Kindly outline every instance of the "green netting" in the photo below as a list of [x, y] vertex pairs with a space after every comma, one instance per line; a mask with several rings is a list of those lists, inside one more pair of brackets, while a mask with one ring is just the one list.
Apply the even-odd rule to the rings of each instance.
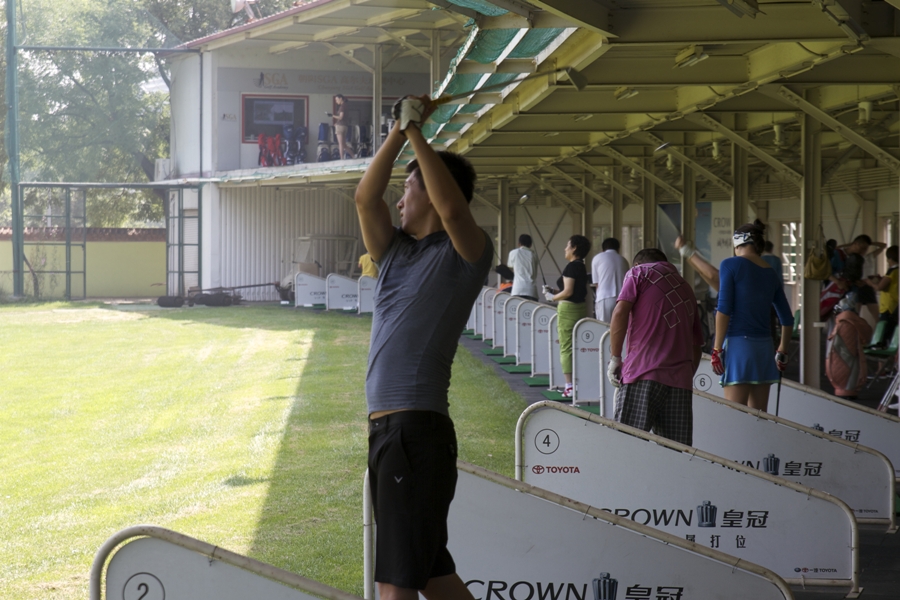
[[422, 130], [423, 136], [427, 139], [432, 139], [436, 135], [439, 125], [430, 120], [422, 126]]
[[508, 56], [508, 58], [532, 58], [537, 55], [543, 50], [557, 37], [565, 30], [562, 28], [551, 28], [549, 29], [533, 29], [528, 31]]
[[518, 74], [514, 73], [495, 73], [490, 76], [482, 87], [487, 87], [491, 86], [504, 84], [508, 83], [517, 78]]
[[463, 105], [460, 109], [457, 114], [472, 114], [476, 113], [486, 106], [482, 104], [469, 104], [467, 105]]
[[443, 131], [452, 132], [456, 132], [461, 131], [464, 124], [460, 123], [449, 123], [444, 126]]
[[487, 16], [500, 16], [505, 14], [509, 11], [498, 7], [485, 0], [448, 0], [450, 3], [464, 8], [468, 8]]
[[482, 30], [478, 31], [476, 38], [465, 58], [482, 64], [488, 64], [494, 62], [507, 48], [520, 30], [518, 29], [494, 29], [492, 30]]

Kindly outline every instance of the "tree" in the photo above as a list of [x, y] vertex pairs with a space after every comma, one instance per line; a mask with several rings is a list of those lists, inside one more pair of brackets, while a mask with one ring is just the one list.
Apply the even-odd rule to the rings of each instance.
[[[166, 60], [152, 54], [56, 51], [24, 52], [19, 53], [20, 157], [22, 180], [97, 182], [144, 182], [153, 180], [155, 160], [169, 154], [169, 94], [149, 91], [148, 83], [160, 76], [168, 86], [169, 81]], [[21, 7], [18, 35], [20, 44], [35, 45], [113, 47], [171, 47], [227, 28], [243, 19], [243, 14], [232, 14], [227, 0], [70, 0], [17, 0]], [[149, 192], [106, 190], [90, 195], [87, 220], [91, 226], [120, 226], [162, 221], [163, 211], [162, 196]], [[47, 197], [31, 192], [24, 200], [26, 214], [41, 214], [47, 210]], [[290, 0], [271, 0], [261, 6], [265, 15], [291, 6]], [[5, 78], [5, 63], [0, 74]]]

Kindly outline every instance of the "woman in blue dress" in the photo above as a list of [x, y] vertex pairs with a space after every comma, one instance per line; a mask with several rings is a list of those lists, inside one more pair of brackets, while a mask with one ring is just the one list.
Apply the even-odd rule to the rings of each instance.
[[[757, 409], [767, 410], [770, 384], [777, 382], [787, 363], [787, 354], [794, 320], [780, 281], [775, 271], [761, 256], [765, 246], [765, 225], [758, 220], [737, 229], [733, 235], [734, 257], [722, 261], [720, 268], [715, 342], [712, 354], [713, 370], [720, 375], [726, 399]], [[781, 325], [781, 337], [777, 352], [773, 358], [770, 322], [770, 311], [773, 305]]]

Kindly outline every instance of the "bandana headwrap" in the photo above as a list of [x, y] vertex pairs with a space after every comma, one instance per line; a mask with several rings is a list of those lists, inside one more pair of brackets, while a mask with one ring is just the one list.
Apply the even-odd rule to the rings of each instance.
[[751, 243], [752, 241], [752, 237], [751, 233], [743, 233], [735, 232], [733, 236], [733, 245], [735, 248], [744, 244]]

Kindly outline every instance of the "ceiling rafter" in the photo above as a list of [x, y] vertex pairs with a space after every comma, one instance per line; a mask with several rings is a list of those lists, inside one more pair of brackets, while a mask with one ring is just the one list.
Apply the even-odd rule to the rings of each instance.
[[525, 175], [525, 179], [540, 187], [540, 189], [545, 190], [549, 192], [566, 206], [571, 209], [577, 212], [581, 212], [584, 207], [558, 190], [550, 183], [530, 173]]
[[590, 164], [581, 158], [576, 157], [569, 160], [572, 164], [576, 165], [600, 178], [627, 197], [639, 203], [643, 203], [643, 197], [637, 194], [606, 173], [602, 170]]
[[588, 195], [595, 199], [600, 201], [608, 206], [612, 206], [612, 202], [597, 192], [591, 189], [575, 178], [565, 172], [557, 166], [550, 166], [545, 169], [549, 172], [562, 178], [574, 185]]
[[778, 97], [795, 106], [841, 136], [852, 144], [862, 149], [886, 165], [895, 173], [900, 172], [900, 161], [885, 150], [842, 123], [820, 108], [814, 105], [784, 86], [767, 86], [760, 91], [771, 96]]
[[[672, 145], [668, 145], [662, 151], [673, 156], [703, 177], [716, 185], [726, 192], [730, 194], [734, 192], [734, 186], [730, 183], [721, 178], [699, 163], [678, 150]], [[664, 140], [648, 132], [641, 132], [634, 134], [635, 139], [643, 140], [658, 149], [664, 144]]]
[[777, 172], [799, 187], [803, 185], [803, 176], [771, 155], [750, 142], [739, 134], [726, 127], [708, 115], [698, 112], [684, 117], [689, 120], [700, 124], [721, 135], [736, 145], [744, 149], [764, 162]]
[[646, 168], [608, 146], [601, 145], [593, 149], [606, 155], [624, 165], [635, 170], [658, 185], [674, 197], [680, 201], [683, 199], [683, 193], [679, 190]]

